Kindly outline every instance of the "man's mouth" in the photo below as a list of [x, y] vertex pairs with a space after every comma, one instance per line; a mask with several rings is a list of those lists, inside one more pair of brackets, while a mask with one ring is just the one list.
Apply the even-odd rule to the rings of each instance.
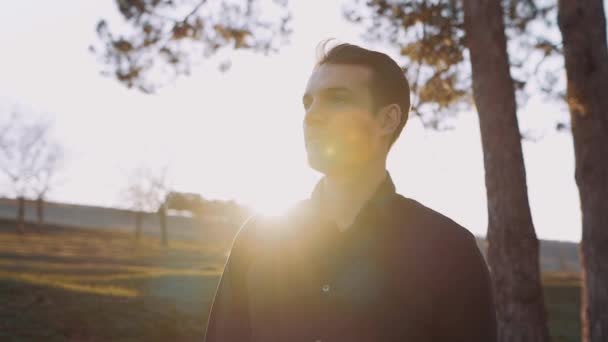
[[318, 145], [323, 145], [324, 143], [323, 139], [319, 138], [310, 138], [306, 139], [306, 145], [315, 145], [320, 146]]

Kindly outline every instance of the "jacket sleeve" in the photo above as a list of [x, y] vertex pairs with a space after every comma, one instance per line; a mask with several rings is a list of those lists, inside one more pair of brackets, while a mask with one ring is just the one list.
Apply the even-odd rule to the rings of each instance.
[[230, 254], [227, 261], [212, 303], [205, 333], [204, 342], [247, 342], [250, 338], [250, 327], [246, 279], [247, 269], [250, 259], [249, 255], [251, 247], [251, 242], [248, 236], [252, 228], [251, 217], [242, 226], [233, 242]]
[[459, 239], [451, 245], [449, 254], [443, 256], [443, 274], [439, 279], [439, 291], [437, 299], [434, 305], [435, 310], [434, 321], [435, 327], [434, 332], [436, 341], [467, 342], [497, 342], [496, 319], [496, 314], [492, 288], [489, 272], [484, 259], [477, 246], [474, 236], [467, 231], [463, 240], [461, 234]]

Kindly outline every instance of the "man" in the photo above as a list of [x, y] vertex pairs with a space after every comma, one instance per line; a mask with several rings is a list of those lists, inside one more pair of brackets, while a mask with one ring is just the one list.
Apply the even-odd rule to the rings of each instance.
[[448, 218], [412, 200], [397, 194], [386, 166], [387, 154], [405, 125], [409, 109], [409, 86], [399, 66], [387, 55], [348, 44], [337, 45], [327, 51], [327, 43], [320, 45], [323, 52], [309, 79], [303, 98], [305, 143], [309, 165], [324, 175], [315, 188], [310, 199], [302, 202], [284, 216], [272, 219], [252, 218], [245, 223], [235, 239], [211, 309], [205, 342], [258, 341], [329, 341], [491, 342], [496, 340], [496, 319], [488, 271], [472, 234]]

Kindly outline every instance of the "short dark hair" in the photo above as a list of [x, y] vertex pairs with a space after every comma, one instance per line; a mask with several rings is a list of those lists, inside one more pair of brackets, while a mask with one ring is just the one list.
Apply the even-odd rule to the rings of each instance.
[[383, 107], [392, 104], [396, 104], [400, 107], [402, 114], [401, 121], [390, 143], [390, 147], [396, 141], [407, 121], [410, 107], [410, 87], [402, 69], [394, 60], [384, 53], [363, 48], [352, 44], [344, 43], [334, 46], [327, 50], [327, 46], [333, 39], [321, 41], [317, 47], [317, 66], [324, 64], [341, 64], [365, 66], [372, 70], [372, 78], [370, 86], [374, 109], [378, 110]]

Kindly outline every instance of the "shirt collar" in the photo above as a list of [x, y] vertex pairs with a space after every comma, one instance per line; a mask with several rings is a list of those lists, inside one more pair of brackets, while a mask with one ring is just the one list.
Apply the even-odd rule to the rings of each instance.
[[[359, 219], [378, 213], [378, 209], [386, 208], [387, 205], [396, 193], [396, 189], [389, 172], [387, 170], [385, 179], [378, 187], [371, 197], [369, 198], [361, 209], [357, 218], [354, 224], [356, 224]], [[320, 210], [322, 191], [322, 186], [323, 178], [316, 185], [311, 195], [310, 199], [317, 214]]]

